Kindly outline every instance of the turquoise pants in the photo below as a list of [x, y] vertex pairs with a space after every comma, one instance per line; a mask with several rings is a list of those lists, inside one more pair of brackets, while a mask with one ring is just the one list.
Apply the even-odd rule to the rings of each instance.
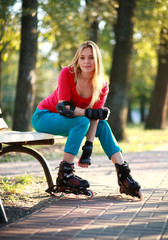
[[[73, 155], [77, 155], [83, 139], [85, 137], [90, 125], [90, 121], [87, 117], [81, 116], [72, 118], [68, 118], [60, 115], [57, 113], [53, 113], [48, 110], [39, 110], [38, 107], [32, 117], [31, 121], [32, 125], [37, 132], [42, 132], [49, 133], [55, 135], [65, 136], [68, 138], [67, 139], [64, 151]], [[108, 123], [104, 120], [100, 120], [97, 127], [96, 137], [98, 137], [100, 141], [102, 147], [109, 159], [115, 153], [121, 150], [114, 136]]]

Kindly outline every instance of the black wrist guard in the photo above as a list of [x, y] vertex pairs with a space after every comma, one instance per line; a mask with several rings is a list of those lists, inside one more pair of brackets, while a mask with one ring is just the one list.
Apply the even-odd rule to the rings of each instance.
[[85, 116], [91, 119], [97, 120], [98, 119], [103, 120], [107, 118], [109, 112], [108, 109], [103, 109], [101, 108], [97, 109], [93, 109], [89, 108], [85, 110]]
[[81, 157], [80, 158], [78, 162], [78, 165], [82, 164], [86, 164], [84, 163], [91, 165], [91, 156], [93, 147], [93, 143], [89, 141], [86, 141], [84, 146], [82, 148], [83, 152]]
[[[57, 104], [56, 108], [58, 113], [63, 116], [70, 118], [73, 118], [74, 116], [74, 111], [76, 107], [70, 102], [68, 101], [63, 101], [65, 102], [61, 102]], [[70, 106], [70, 109], [66, 109], [66, 106]]]

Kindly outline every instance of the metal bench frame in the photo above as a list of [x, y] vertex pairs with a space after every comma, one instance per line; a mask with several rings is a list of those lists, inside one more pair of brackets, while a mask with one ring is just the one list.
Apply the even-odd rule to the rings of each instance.
[[[56, 141], [59, 137], [57, 135], [57, 137], [52, 135], [46, 134], [46, 139], [40, 139], [40, 134], [44, 135], [45, 137], [45, 134], [43, 133], [39, 133], [39, 135], [38, 140], [28, 140], [15, 141], [17, 142], [11, 141], [10, 143], [10, 139], [9, 137], [9, 142], [3, 142], [0, 138], [0, 156], [12, 152], [18, 152], [25, 153], [31, 155], [38, 160], [42, 167], [44, 171], [45, 175], [48, 185], [48, 187], [52, 187], [54, 184], [54, 182], [51, 170], [49, 165], [47, 161], [43, 155], [38, 151], [32, 148], [33, 147], [25, 146], [26, 145], [54, 145]], [[9, 222], [8, 221], [2, 202], [0, 198], [0, 218], [1, 222], [5, 223]], [[9, 131], [8, 132], [12, 134], [19, 134], [19, 132]], [[27, 135], [31, 134], [31, 136], [34, 134], [36, 134], [36, 132], [32, 133], [33, 132], [26, 132]], [[1, 136], [6, 133], [2, 131], [0, 135]], [[21, 131], [20, 134], [22, 134]]]

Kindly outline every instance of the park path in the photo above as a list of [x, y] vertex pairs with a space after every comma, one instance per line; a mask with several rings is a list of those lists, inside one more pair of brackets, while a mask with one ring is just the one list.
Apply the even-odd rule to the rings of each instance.
[[[141, 184], [144, 200], [140, 201], [124, 196], [120, 196], [118, 190], [117, 179], [114, 165], [104, 156], [93, 156], [92, 161], [92, 165], [87, 169], [76, 167], [76, 174], [88, 180], [95, 195], [92, 199], [88, 200], [84, 197], [78, 199], [73, 196], [66, 198], [57, 199], [45, 208], [17, 222], [6, 226], [0, 229], [0, 240], [28, 239], [35, 240], [39, 239], [68, 240], [103, 240], [108, 239], [113, 240], [145, 240], [168, 239], [168, 149], [164, 148], [159, 150], [147, 152], [135, 153], [130, 153], [124, 154], [125, 159], [130, 165], [134, 179]], [[0, 164], [0, 175], [11, 175], [23, 173], [25, 170], [34, 174], [43, 174], [41, 167], [38, 162], [25, 162], [9, 164], [5, 163]], [[49, 163], [54, 174], [56, 174], [55, 166], [60, 162], [51, 160]], [[77, 166], [77, 159], [75, 163]]]

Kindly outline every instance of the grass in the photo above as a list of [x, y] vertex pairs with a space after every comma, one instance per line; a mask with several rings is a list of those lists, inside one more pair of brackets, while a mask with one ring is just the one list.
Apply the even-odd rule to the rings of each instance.
[[[14, 177], [10, 176], [6, 177], [0, 177], [0, 197], [3, 202], [4, 206], [7, 206], [7, 210], [12, 214], [11, 210], [12, 211], [14, 212], [12, 218], [15, 218], [15, 208], [20, 208], [20, 212], [22, 208], [26, 208], [29, 209], [43, 200], [48, 200], [48, 196], [49, 195], [45, 194], [45, 190], [47, 187], [46, 181], [44, 177], [35, 177], [31, 175], [29, 175], [25, 173], [23, 176]], [[22, 214], [26, 214], [21, 212], [21, 217], [23, 215]], [[14, 206], [14, 209], [10, 208]]]
[[11, 177], [0, 177], [0, 197], [7, 201], [14, 201], [18, 199], [22, 196], [23, 199], [23, 194], [24, 192], [24, 197], [25, 199], [29, 197], [28, 196], [25, 192], [29, 193], [30, 189], [34, 187], [33, 186], [39, 183], [45, 183], [45, 179], [32, 176], [25, 173], [23, 176]]
[[[133, 125], [127, 125], [126, 132], [127, 140], [118, 142], [124, 154], [125, 153], [130, 152], [138, 152], [155, 150], [155, 149], [164, 145], [164, 144], [168, 144], [168, 129], [162, 130], [145, 130], [142, 124], [136, 125], [131, 124]], [[96, 140], [94, 143], [94, 152], [97, 154], [103, 154], [103, 152], [102, 148], [101, 148], [98, 140], [96, 138]]]
[[[44, 177], [36, 177], [29, 175], [25, 173], [23, 176], [13, 177], [12, 176], [8, 177], [0, 177], [0, 197], [3, 203], [8, 219], [8, 223], [10, 223], [18, 220], [21, 218], [25, 217], [25, 216], [37, 211], [42, 208], [46, 205], [54, 200], [54, 199], [50, 198], [49, 195], [44, 191], [47, 187], [46, 181]], [[0, 227], [4, 226], [3, 225], [0, 220]]]
[[124, 152], [138, 152], [155, 150], [155, 149], [164, 145], [164, 144], [168, 144], [168, 129], [164, 130], [145, 130], [143, 126], [144, 125], [140, 125], [134, 126], [136, 125], [131, 125], [126, 129], [126, 133], [128, 137], [128, 141], [126, 142], [120, 142], [120, 145]]

